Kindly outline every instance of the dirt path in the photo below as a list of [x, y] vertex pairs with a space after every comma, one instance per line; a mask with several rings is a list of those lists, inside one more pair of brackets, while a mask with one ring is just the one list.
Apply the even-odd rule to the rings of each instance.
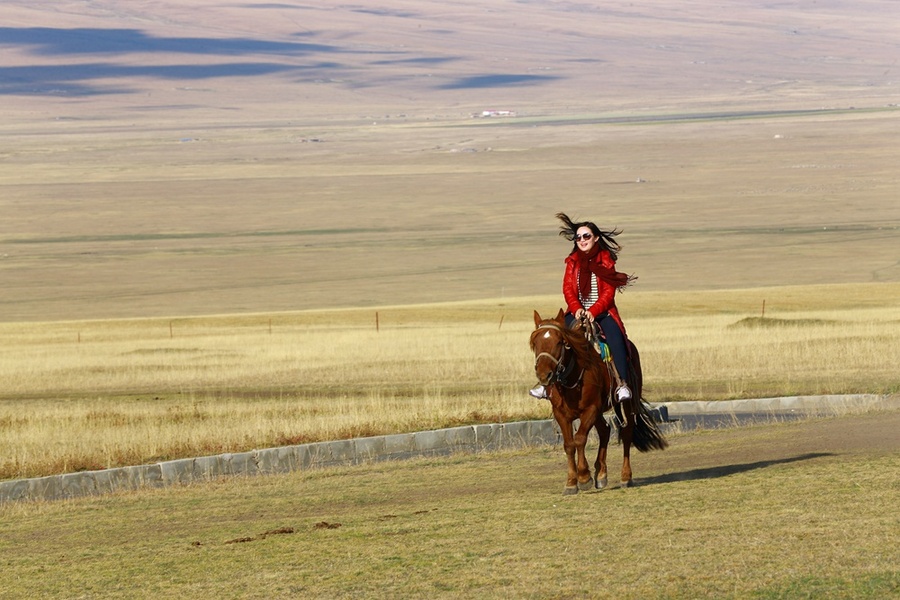
[[[892, 411], [824, 418], [814, 418], [807, 421], [754, 427], [738, 427], [670, 437], [670, 448], [663, 452], [634, 457], [639, 461], [667, 474], [655, 477], [641, 478], [638, 471], [637, 484], [648, 484], [721, 476], [777, 464], [830, 456], [851, 455], [886, 455], [900, 453], [900, 411]], [[614, 448], [610, 453], [614, 457], [618, 454]]]

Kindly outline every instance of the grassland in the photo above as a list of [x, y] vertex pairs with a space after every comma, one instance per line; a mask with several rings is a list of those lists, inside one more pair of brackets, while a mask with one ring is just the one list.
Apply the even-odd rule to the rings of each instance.
[[[705, 399], [802, 393], [897, 392], [900, 190], [894, 0], [819, 1], [814, 11], [792, 4], [651, 0], [614, 8], [561, 2], [389, 0], [375, 7], [287, 2], [263, 3], [10, 0], [2, 6], [0, 88], [4, 109], [0, 155], [0, 479], [314, 440], [471, 422], [548, 416], [546, 407], [523, 396], [532, 379], [526, 341], [532, 309], [555, 313], [565, 244], [554, 234], [559, 210], [624, 229], [621, 268], [641, 279], [620, 301], [631, 334], [643, 351], [649, 400]], [[668, 452], [638, 458], [638, 489], [559, 499], [560, 452], [549, 450], [327, 471], [58, 503], [0, 507], [0, 597], [542, 597], [884, 598], [897, 595], [896, 446], [848, 447], [897, 431], [894, 413], [677, 438]], [[470, 118], [490, 108], [514, 110], [514, 118]]]
[[650, 598], [807, 598], [880, 600], [897, 596], [900, 580], [897, 565], [898, 413], [892, 412], [715, 431], [673, 437], [669, 450], [633, 457], [638, 487], [561, 497], [565, 460], [557, 447], [325, 470], [45, 504], [0, 506], [0, 588], [5, 598], [109, 598], [212, 597], [235, 598], [562, 598], [583, 597]]
[[[553, 315], [560, 306], [554, 296], [495, 301], [254, 315], [186, 318], [2, 324], [0, 419], [0, 478], [19, 478], [306, 442], [477, 423], [550, 417], [547, 404], [531, 400], [526, 393], [534, 378], [528, 340], [534, 309]], [[646, 377], [645, 397], [652, 401], [727, 399], [801, 394], [896, 393], [900, 390], [895, 361], [900, 341], [900, 289], [896, 283], [856, 286], [807, 286], [685, 293], [625, 293], [620, 304], [632, 338], [641, 349]]]

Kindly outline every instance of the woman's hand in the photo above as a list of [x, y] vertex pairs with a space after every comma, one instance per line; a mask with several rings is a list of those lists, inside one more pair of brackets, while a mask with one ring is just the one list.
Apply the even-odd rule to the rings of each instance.
[[594, 318], [592, 313], [583, 308], [576, 310], [575, 316], [577, 320], [582, 321], [586, 321], [593, 324]]

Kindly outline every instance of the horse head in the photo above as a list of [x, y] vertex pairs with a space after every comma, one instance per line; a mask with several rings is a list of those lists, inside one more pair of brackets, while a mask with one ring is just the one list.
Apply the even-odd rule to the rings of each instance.
[[542, 319], [538, 312], [534, 310], [535, 329], [530, 338], [530, 344], [535, 356], [535, 373], [538, 380], [542, 385], [550, 385], [565, 367], [566, 352], [571, 349], [566, 337], [564, 313], [561, 308], [554, 319]]

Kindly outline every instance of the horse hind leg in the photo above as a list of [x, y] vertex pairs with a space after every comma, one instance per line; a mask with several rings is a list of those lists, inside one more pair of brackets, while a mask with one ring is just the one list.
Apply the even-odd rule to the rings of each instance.
[[595, 488], [599, 490], [605, 489], [608, 485], [608, 474], [607, 463], [608, 445], [610, 434], [610, 428], [605, 418], [601, 415], [598, 419], [595, 427], [597, 431], [599, 439], [598, 455], [595, 464]]
[[[623, 459], [620, 483], [620, 487], [626, 488], [634, 486], [633, 477], [630, 461], [630, 453], [634, 436], [635, 420], [633, 413], [628, 416], [625, 426], [619, 426], [619, 434], [623, 450]], [[629, 412], [623, 408], [623, 413], [627, 414]]]

